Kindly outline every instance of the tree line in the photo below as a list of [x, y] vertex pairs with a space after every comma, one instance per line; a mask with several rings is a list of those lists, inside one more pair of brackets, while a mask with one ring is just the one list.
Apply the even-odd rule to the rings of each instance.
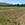
[[0, 7], [25, 7], [25, 4], [13, 4], [15, 5], [12, 4], [0, 3]]

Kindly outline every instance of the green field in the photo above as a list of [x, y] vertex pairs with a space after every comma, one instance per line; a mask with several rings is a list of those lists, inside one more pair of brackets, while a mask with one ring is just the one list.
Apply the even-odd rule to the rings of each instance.
[[25, 8], [25, 7], [0, 7], [0, 9], [16, 9], [21, 8]]
[[[17, 25], [17, 24], [20, 25], [20, 22], [19, 21], [16, 21], [17, 18], [16, 17], [22, 16], [23, 14], [25, 14], [25, 7], [0, 7], [0, 25]], [[16, 14], [17, 12], [18, 14]], [[20, 12], [22, 12], [20, 13]], [[16, 14], [16, 15], [15, 15]]]

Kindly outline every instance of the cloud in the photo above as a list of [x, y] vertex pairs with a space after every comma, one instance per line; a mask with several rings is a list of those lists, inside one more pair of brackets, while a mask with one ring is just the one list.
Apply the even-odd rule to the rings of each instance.
[[5, 3], [16, 4], [21, 4], [23, 3], [17, 2], [12, 2], [0, 1], [1, 2]]
[[17, 2], [17, 4], [21, 4], [23, 3]]
[[19, 2], [17, 2], [13, 3], [15, 2], [7, 2], [5, 3], [16, 4], [23, 4]]

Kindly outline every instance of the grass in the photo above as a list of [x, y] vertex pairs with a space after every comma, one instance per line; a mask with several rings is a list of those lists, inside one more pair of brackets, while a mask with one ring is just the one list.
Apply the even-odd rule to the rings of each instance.
[[[2, 25], [14, 25], [14, 24], [16, 25], [17, 24], [17, 22], [14, 21], [14, 19], [8, 18], [9, 19], [5, 18], [5, 16], [4, 15], [0, 14], [0, 24], [2, 24]], [[3, 11], [0, 11], [0, 12], [5, 12], [6, 14], [8, 12], [10, 13], [10, 12], [23, 11], [25, 10], [25, 7], [0, 7], [0, 10], [3, 10]], [[8, 11], [6, 9], [16, 9], [16, 11]], [[20, 25], [20, 22], [18, 22], [18, 25]], [[5, 10], [5, 11], [4, 10]]]
[[6, 19], [4, 15], [0, 15], [0, 24], [3, 25], [14, 25], [13, 21], [12, 20], [14, 19], [8, 18], [7, 20], [7, 17]]
[[[0, 15], [0, 24], [5, 25], [13, 25], [18, 23], [13, 20], [14, 19], [9, 18], [5, 18], [5, 16], [4, 15]], [[19, 25], [19, 23], [17, 24]]]
[[16, 9], [25, 8], [25, 7], [0, 7], [0, 9]]
[[3, 10], [1, 11], [0, 12], [10, 12], [8, 13], [13, 12], [15, 11], [5, 10], [8, 9], [12, 9], [10, 10], [15, 9], [16, 9], [15, 13], [17, 11], [21, 11], [25, 10], [25, 7], [0, 7], [0, 10]]
[[0, 7], [0, 9], [16, 9], [18, 7]]

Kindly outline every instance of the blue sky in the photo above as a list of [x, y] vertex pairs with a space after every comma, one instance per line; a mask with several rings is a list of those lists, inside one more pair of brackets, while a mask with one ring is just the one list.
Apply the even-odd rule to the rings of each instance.
[[15, 4], [25, 4], [25, 0], [0, 0], [0, 2], [3, 2]]

